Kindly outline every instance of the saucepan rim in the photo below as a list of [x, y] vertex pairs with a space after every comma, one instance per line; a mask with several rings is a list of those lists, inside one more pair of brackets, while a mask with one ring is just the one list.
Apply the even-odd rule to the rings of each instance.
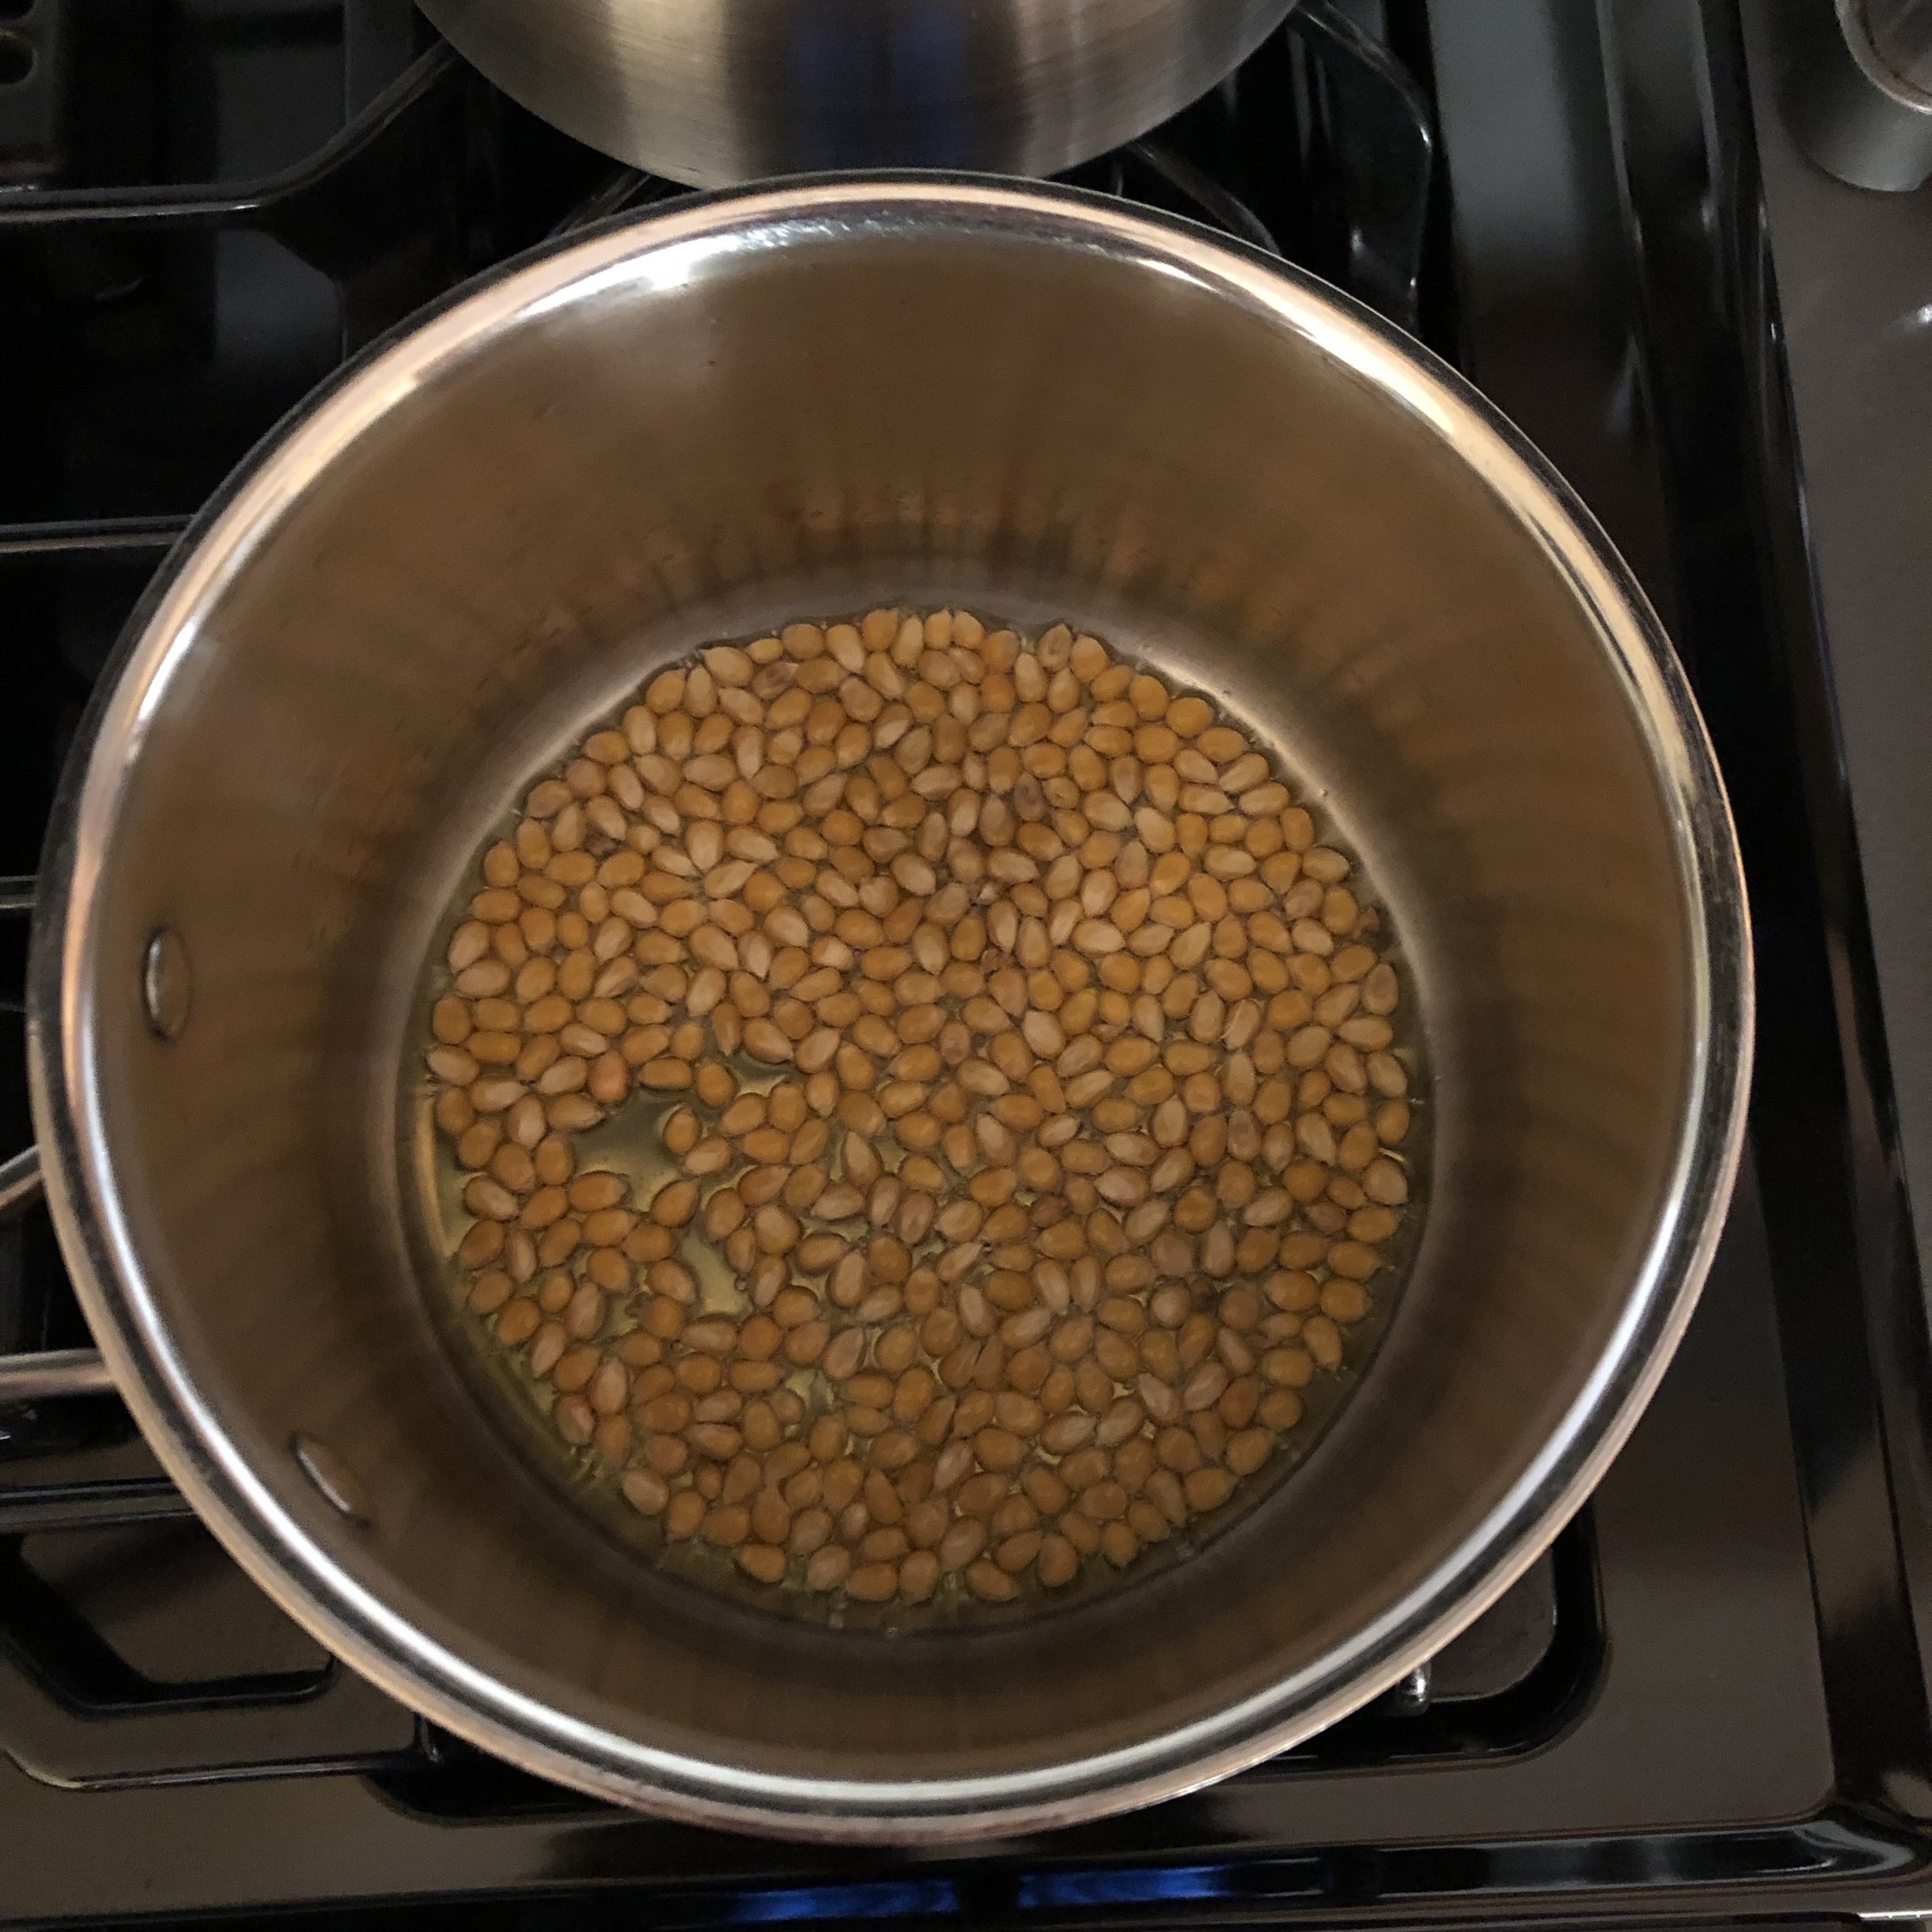
[[[1515, 428], [1450, 368], [1372, 312], [1299, 270], [1185, 222], [1079, 191], [972, 175], [830, 175], [690, 197], [543, 246], [459, 289], [344, 368], [258, 446], [175, 546], [137, 610], [100, 684], [63, 778], [47, 838], [29, 973], [29, 1073], [50, 1206], [85, 1313], [119, 1388], [163, 1465], [235, 1559], [278, 1604], [328, 1648], [397, 1699], [488, 1750], [554, 1781], [688, 1821], [834, 1842], [939, 1842], [1056, 1827], [1181, 1794], [1265, 1758], [1331, 1723], [1402, 1679], [1495, 1600], [1537, 1556], [1597, 1482], [1642, 1410], [1685, 1328], [1713, 1253], [1740, 1155], [1751, 1056], [1751, 946], [1740, 861], [1719, 773], [1679, 665], [1639, 586], [1576, 496]], [[769, 1773], [658, 1750], [576, 1719], [515, 1689], [422, 1631], [342, 1566], [226, 1434], [177, 1351], [117, 1199], [96, 1063], [97, 877], [146, 730], [206, 611], [317, 474], [400, 397], [528, 318], [578, 298], [600, 281], [676, 284], [706, 255], [824, 233], [902, 232], [913, 225], [1099, 250], [1134, 268], [1182, 277], [1304, 338], [1419, 418], [1472, 465], [1573, 587], [1641, 734], [1670, 817], [1689, 942], [1692, 1056], [1669, 1194], [1614, 1332], [1587, 1382], [1535, 1459], [1476, 1529], [1387, 1613], [1304, 1669], [1240, 1704], [1117, 1750], [999, 1776], [838, 1781]]]

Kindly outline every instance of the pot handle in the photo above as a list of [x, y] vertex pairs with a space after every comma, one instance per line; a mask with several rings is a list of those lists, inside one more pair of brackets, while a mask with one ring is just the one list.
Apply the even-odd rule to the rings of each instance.
[[[90, 1349], [69, 1349], [0, 1355], [0, 1407], [56, 1398], [112, 1393], [116, 1385], [98, 1351]], [[43, 1199], [43, 1189], [38, 1148], [31, 1147], [0, 1164], [0, 1223], [11, 1223]]]
[[[112, 1393], [116, 1385], [97, 1350], [71, 1349], [0, 1355], [0, 1406], [61, 1397]], [[32, 1146], [0, 1164], [0, 1225], [12, 1223], [42, 1200], [44, 1191], [39, 1150]], [[29, 914], [34, 902], [32, 878], [0, 878], [0, 914]]]
[[[0, 1355], [0, 1406], [67, 1396], [111, 1393], [116, 1386], [98, 1351], [89, 1349], [71, 1349]], [[37, 1148], [29, 1148], [0, 1165], [0, 1223], [12, 1222], [41, 1199], [44, 1193]]]
[[38, 1148], [31, 1147], [0, 1164], [0, 1225], [15, 1220], [43, 1197], [44, 1192]]

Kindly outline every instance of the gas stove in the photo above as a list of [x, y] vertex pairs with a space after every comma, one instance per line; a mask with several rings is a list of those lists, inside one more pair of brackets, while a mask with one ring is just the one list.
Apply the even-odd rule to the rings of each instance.
[[[400, 1708], [330, 1659], [254, 1588], [195, 1521], [111, 1396], [0, 1406], [0, 1923], [277, 1912], [325, 1923], [743, 1921], [1052, 1923], [1932, 1919], [1932, 1723], [1925, 1691], [1932, 1562], [1925, 1415], [1932, 1369], [1904, 1178], [1919, 1099], [1907, 830], [1932, 819], [1927, 760], [1902, 769], [1880, 693], [1914, 676], [1911, 558], [1860, 515], [1859, 452], [1886, 436], [1921, 502], [1932, 418], [1855, 388], [1832, 359], [1865, 346], [1923, 404], [1932, 325], [1932, 201], [1845, 189], [1797, 157], [1777, 104], [1790, 45], [1770, 0], [1304, 1], [1281, 32], [1207, 100], [1073, 179], [1196, 219], [1325, 276], [1406, 327], [1488, 391], [1568, 475], [1644, 580], [1689, 664], [1736, 804], [1760, 947], [1761, 1024], [1750, 1153], [1718, 1261], [1678, 1361], [1593, 1502], [1496, 1608], [1399, 1689], [1293, 1752], [1210, 1790], [1128, 1818], [961, 1855], [811, 1851], [638, 1818], [502, 1767]], [[56, 777], [90, 689], [155, 566], [231, 467], [319, 381], [447, 290], [546, 238], [681, 192], [580, 147], [528, 117], [454, 59], [401, 0], [0, 0], [0, 1155], [30, 1140], [19, 1016], [32, 874]], [[0, 1228], [0, 1352], [86, 1342], [43, 1212]], [[1885, 332], [1917, 301], [1916, 352]]]

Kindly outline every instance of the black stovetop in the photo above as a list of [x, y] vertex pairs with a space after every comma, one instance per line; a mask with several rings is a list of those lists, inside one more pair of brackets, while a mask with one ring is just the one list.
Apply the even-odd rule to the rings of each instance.
[[[1760, 1056], [1750, 1155], [1716, 1267], [1677, 1363], [1594, 1499], [1522, 1585], [1400, 1692], [1264, 1767], [1145, 1814], [962, 1856], [808, 1851], [631, 1818], [500, 1767], [415, 1719], [333, 1663], [250, 1585], [193, 1520], [110, 1398], [0, 1411], [0, 1923], [252, 1910], [487, 1922], [934, 1921], [1518, 1920], [1932, 1915], [1932, 1725], [1925, 1696], [1926, 1328], [1901, 1183], [1861, 882], [1812, 589], [1773, 251], [1763, 220], [1740, 0], [1307, 1], [1287, 29], [1197, 109], [1074, 179], [1198, 217], [1279, 251], [1384, 309], [1481, 384], [1565, 470], [1642, 577], [1685, 654], [1736, 803], [1760, 950]], [[536, 124], [450, 58], [400, 0], [0, 0], [0, 873], [31, 873], [58, 767], [89, 689], [147, 577], [189, 516], [284, 408], [427, 300], [547, 235], [672, 193]], [[44, 1213], [0, 1233], [0, 1352], [85, 1342]], [[29, 1138], [18, 1032], [25, 921], [0, 922], [0, 1155]]]

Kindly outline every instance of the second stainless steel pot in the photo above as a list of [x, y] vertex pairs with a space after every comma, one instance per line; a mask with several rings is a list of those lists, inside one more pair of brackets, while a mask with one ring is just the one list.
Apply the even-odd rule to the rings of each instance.
[[669, 179], [709, 187], [824, 168], [921, 166], [1050, 175], [1140, 135], [1201, 94], [1245, 60], [1289, 12], [1294, 0], [420, 0], [422, 9], [455, 47], [513, 98], [582, 141]]
[[[136, 621], [71, 764], [47, 849], [31, 981], [33, 1094], [62, 1243], [109, 1366], [165, 1464], [242, 1563], [300, 1621], [396, 1696], [486, 1747], [566, 1784], [692, 1819], [833, 1838], [937, 1839], [1049, 1826], [1178, 1792], [1276, 1751], [1390, 1685], [1493, 1600], [1574, 1509], [1633, 1423], [1684, 1327], [1714, 1243], [1740, 1143], [1750, 1025], [1749, 941], [1720, 784], [1671, 651], [1625, 570], [1557, 480], [1475, 395], [1376, 319], [1262, 257], [1096, 199], [980, 181], [833, 180], [696, 203], [549, 250], [468, 292], [331, 388], [226, 492], [171, 563]], [[1065, 614], [1228, 702], [1287, 751], [1387, 893], [1435, 1063], [1434, 1197], [1415, 1273], [1357, 1398], [1291, 1480], [1183, 1563], [1048, 1616], [906, 1638], [816, 1628], [697, 1595], [602, 1536], [511, 1452], [441, 1348], [410, 1242], [395, 1125], [411, 994], [444, 896], [504, 799], [602, 703], [701, 641], [886, 598]]]

